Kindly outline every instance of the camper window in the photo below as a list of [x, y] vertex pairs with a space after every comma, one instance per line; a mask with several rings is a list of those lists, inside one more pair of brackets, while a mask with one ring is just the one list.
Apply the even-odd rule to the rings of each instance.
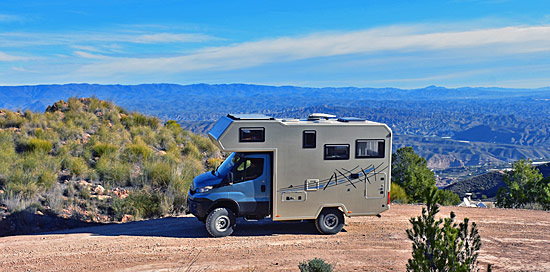
[[235, 183], [251, 180], [255, 179], [261, 176], [263, 172], [264, 158], [248, 158], [245, 160], [234, 169], [233, 174]]
[[316, 131], [312, 130], [305, 130], [307, 131], [303, 131], [303, 148], [315, 148], [316, 146]]
[[240, 128], [239, 139], [240, 142], [264, 142], [265, 140], [265, 129], [263, 128]]
[[349, 144], [326, 144], [324, 147], [324, 159], [327, 160], [348, 160], [349, 158]]
[[356, 158], [384, 158], [385, 146], [385, 141], [383, 140], [357, 140], [356, 143]]

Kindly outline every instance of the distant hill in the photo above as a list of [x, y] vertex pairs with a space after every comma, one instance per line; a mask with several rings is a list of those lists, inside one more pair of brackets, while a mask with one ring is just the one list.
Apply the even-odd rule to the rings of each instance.
[[550, 159], [550, 123], [547, 118], [550, 114], [550, 88], [529, 89], [481, 88], [448, 88], [433, 86], [410, 90], [391, 88], [314, 88], [290, 86], [271, 86], [240, 84], [227, 84], [213, 85], [203, 84], [187, 85], [165, 84], [121, 85], [68, 84], [64, 85], [0, 86], [0, 108], [30, 110], [42, 113], [47, 106], [61, 99], [72, 97], [95, 97], [113, 102], [128, 110], [156, 116], [162, 120], [176, 120], [185, 128], [198, 133], [206, 133], [215, 121], [228, 113], [261, 113], [278, 117], [302, 118], [313, 112], [322, 112], [343, 116], [355, 116], [388, 124], [396, 135], [395, 146], [412, 146], [419, 154], [428, 159], [429, 167], [443, 169], [451, 167], [478, 166], [486, 167], [490, 164], [511, 162], [524, 157], [535, 160]]
[[[505, 186], [503, 180], [505, 173], [504, 171], [491, 171], [484, 174], [473, 177], [457, 182], [446, 187], [443, 189], [449, 190], [459, 195], [460, 198], [465, 197], [466, 193], [472, 193], [472, 199], [487, 201], [496, 201], [496, 196], [499, 188]], [[544, 178], [550, 176], [550, 163], [539, 165], [535, 166], [542, 173]]]
[[499, 188], [505, 186], [503, 179], [505, 173], [500, 171], [493, 171], [463, 180], [448, 186], [443, 189], [449, 190], [459, 195], [461, 199], [465, 197], [466, 193], [472, 193], [472, 199], [478, 200], [491, 201], [496, 201], [496, 196]]

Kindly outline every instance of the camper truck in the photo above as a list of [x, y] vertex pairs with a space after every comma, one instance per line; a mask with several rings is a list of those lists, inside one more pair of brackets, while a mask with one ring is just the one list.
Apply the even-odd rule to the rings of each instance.
[[326, 114], [312, 114], [306, 119], [278, 119], [258, 114], [230, 114], [218, 120], [208, 134], [211, 140], [224, 152], [232, 152], [216, 170], [196, 176], [188, 193], [188, 211], [206, 224], [206, 228], [210, 235], [217, 237], [230, 235], [236, 226], [236, 218], [241, 217], [248, 221], [270, 218], [274, 221], [312, 220], [321, 234], [336, 234], [344, 227], [344, 217], [378, 215], [389, 208], [392, 135], [391, 130], [387, 125], [358, 118], [340, 118]]

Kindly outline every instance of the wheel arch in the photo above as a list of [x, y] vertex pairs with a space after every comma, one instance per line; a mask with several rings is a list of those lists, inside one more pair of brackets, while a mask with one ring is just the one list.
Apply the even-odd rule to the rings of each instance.
[[345, 205], [341, 203], [332, 203], [328, 204], [325, 204], [319, 207], [315, 215], [315, 218], [318, 218], [321, 212], [325, 209], [337, 208], [338, 209], [342, 212], [343, 215], [348, 216], [349, 212]]
[[219, 199], [214, 202], [208, 210], [208, 214], [212, 211], [217, 208], [225, 208], [229, 209], [234, 213], [236, 217], [238, 217], [239, 211], [239, 206], [237, 202], [231, 199]]

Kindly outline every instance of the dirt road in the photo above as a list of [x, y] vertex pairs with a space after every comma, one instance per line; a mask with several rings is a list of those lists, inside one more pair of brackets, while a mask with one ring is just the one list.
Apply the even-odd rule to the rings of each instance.
[[[333, 236], [318, 235], [312, 223], [276, 223], [268, 221], [256, 222], [239, 221], [234, 236], [222, 238], [209, 238], [202, 224], [192, 217], [167, 218], [129, 223], [85, 228], [48, 234], [6, 237], [0, 238], [0, 271], [113, 271], [273, 271], [297, 271], [297, 265], [301, 261], [319, 257], [335, 265], [337, 271], [404, 271], [407, 260], [410, 256], [411, 245], [404, 232], [410, 225], [408, 218], [421, 214], [421, 206], [409, 205], [394, 205], [380, 217], [363, 217], [348, 219], [345, 231]], [[440, 214], [446, 216], [453, 209], [459, 218], [466, 216], [478, 224], [483, 242], [480, 260], [484, 268], [488, 262], [494, 264], [494, 271], [550, 271], [550, 213], [539, 211], [443, 207]]]

